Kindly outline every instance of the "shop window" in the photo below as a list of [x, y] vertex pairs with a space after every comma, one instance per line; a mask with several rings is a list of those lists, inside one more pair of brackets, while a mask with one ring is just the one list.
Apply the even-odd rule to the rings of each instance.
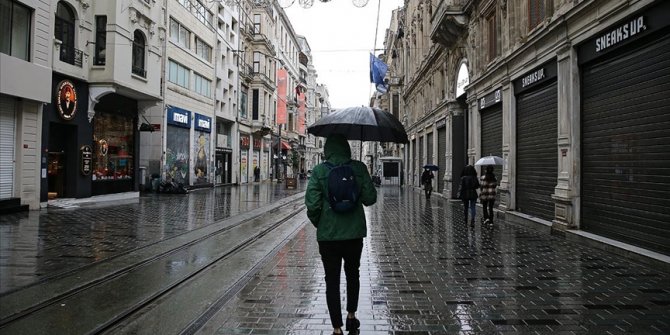
[[11, 0], [0, 0], [0, 28], [3, 33], [0, 34], [0, 53], [2, 53], [28, 61], [30, 61], [30, 42], [31, 20], [31, 9]]
[[145, 39], [143, 34], [137, 29], [134, 33], [133, 47], [132, 52], [132, 73], [139, 76], [146, 77], [145, 60]]
[[133, 157], [134, 144], [133, 119], [125, 116], [101, 112], [97, 112], [94, 121], [94, 135], [93, 142], [94, 146], [93, 165], [94, 170], [93, 177], [93, 181], [118, 180], [124, 180], [133, 178], [134, 155]]
[[106, 34], [107, 16], [95, 16], [96, 26], [95, 44], [94, 65], [105, 65], [106, 61]]

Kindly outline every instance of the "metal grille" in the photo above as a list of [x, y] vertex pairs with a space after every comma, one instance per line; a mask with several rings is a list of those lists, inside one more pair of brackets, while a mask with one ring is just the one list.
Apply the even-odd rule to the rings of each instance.
[[670, 255], [670, 211], [667, 203], [670, 192], [670, 114], [670, 37], [667, 30], [661, 38], [618, 55], [614, 58], [582, 69], [582, 114], [581, 225], [586, 230]]
[[556, 185], [558, 169], [557, 146], [557, 86], [555, 81], [541, 89], [517, 96], [516, 175], [516, 209], [520, 212], [546, 220], [554, 220], [554, 204], [551, 196]]

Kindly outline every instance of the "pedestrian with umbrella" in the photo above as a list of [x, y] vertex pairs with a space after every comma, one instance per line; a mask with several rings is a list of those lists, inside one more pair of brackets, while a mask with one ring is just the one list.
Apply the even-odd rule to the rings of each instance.
[[[351, 159], [351, 150], [347, 140], [374, 141], [404, 143], [408, 143], [407, 135], [401, 123], [391, 114], [375, 108], [361, 106], [338, 110], [320, 119], [308, 128], [308, 133], [327, 138], [324, 148], [326, 162], [315, 166], [309, 179], [305, 197], [308, 218], [317, 229], [317, 240], [325, 274], [326, 288], [326, 299], [334, 334], [342, 334], [342, 326], [346, 324], [346, 330], [351, 334], [359, 334], [360, 322], [356, 317], [360, 286], [359, 275], [360, 261], [363, 245], [363, 238], [367, 236], [366, 221], [363, 206], [372, 206], [376, 201], [377, 193], [365, 164], [359, 161]], [[352, 171], [353, 178], [360, 191], [352, 210], [347, 212], [336, 211], [332, 204], [332, 198], [329, 193], [339, 186], [331, 182], [330, 174], [341, 165], [348, 165]], [[342, 262], [343, 260], [347, 286], [347, 322], [343, 324], [340, 301], [340, 282]], [[344, 184], [350, 183], [342, 180]]]
[[483, 223], [486, 224], [493, 225], [493, 206], [495, 201], [496, 195], [497, 181], [496, 177], [494, 173], [494, 165], [487, 165], [485, 174], [481, 176], [480, 185], [480, 191], [479, 198], [482, 204], [483, 210]]
[[432, 179], [435, 177], [432, 171], [436, 171], [439, 169], [436, 165], [428, 164], [423, 166], [424, 170], [424, 171], [421, 176], [421, 182], [424, 187], [424, 189], [425, 195], [427, 200], [429, 200], [432, 193], [433, 188], [432, 185]]

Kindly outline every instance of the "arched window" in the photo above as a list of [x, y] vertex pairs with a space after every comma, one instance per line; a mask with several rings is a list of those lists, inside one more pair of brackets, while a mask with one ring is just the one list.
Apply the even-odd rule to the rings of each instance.
[[[75, 64], [75, 52], [79, 50], [75, 50], [75, 14], [71, 7], [62, 1], [59, 1], [57, 5], [55, 24], [55, 38], [61, 41], [62, 43], [60, 47], [60, 60], [70, 64]], [[81, 62], [81, 58], [79, 57], [79, 62]]]
[[133, 45], [132, 54], [132, 73], [138, 75], [142, 77], [146, 77], [145, 62], [145, 39], [143, 34], [137, 29], [134, 33]]

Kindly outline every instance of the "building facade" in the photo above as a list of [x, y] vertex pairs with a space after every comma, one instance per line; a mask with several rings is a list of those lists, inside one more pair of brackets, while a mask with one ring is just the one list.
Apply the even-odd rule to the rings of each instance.
[[42, 109], [44, 104], [51, 103], [53, 97], [51, 82], [51, 66], [54, 53], [52, 41], [54, 22], [52, 9], [48, 3], [31, 1], [5, 0], [1, 2], [0, 20], [2, 28], [0, 35], [0, 68], [2, 72], [0, 79], [0, 201], [14, 202], [13, 209], [25, 208], [36, 209], [40, 208], [40, 188], [46, 166], [42, 161]]
[[436, 159], [445, 161], [444, 187], [439, 190], [447, 197], [452, 197], [463, 164], [473, 164], [482, 156], [494, 155], [504, 157], [506, 164], [496, 167], [500, 191], [499, 208], [509, 220], [549, 225], [556, 230], [575, 229], [665, 254], [670, 254], [670, 216], [658, 200], [664, 198], [668, 188], [667, 165], [663, 159], [670, 150], [670, 146], [660, 139], [670, 136], [670, 116], [663, 107], [668, 95], [669, 24], [670, 4], [663, 1], [592, 1], [528, 0], [523, 2], [452, 0], [448, 1], [408, 1], [402, 18], [403, 42], [400, 46], [404, 70], [391, 75], [402, 78], [401, 92], [410, 141], [404, 157], [409, 170], [407, 184], [418, 186], [418, 166]]

